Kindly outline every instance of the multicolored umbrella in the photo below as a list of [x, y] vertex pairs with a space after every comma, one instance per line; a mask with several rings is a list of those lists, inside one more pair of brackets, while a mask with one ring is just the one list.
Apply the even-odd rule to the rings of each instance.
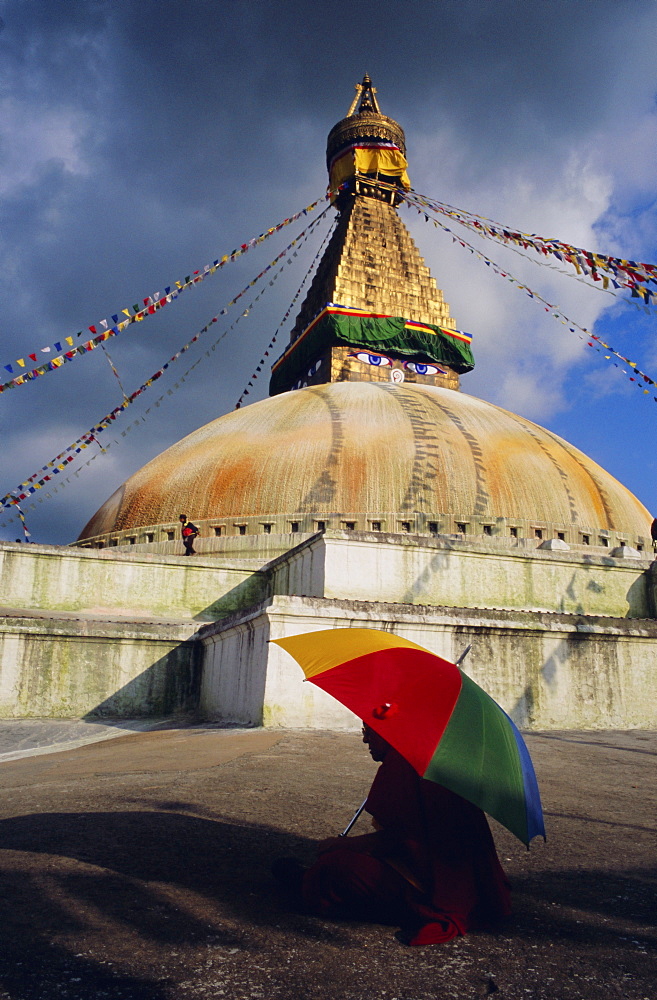
[[346, 628], [319, 631], [272, 640], [295, 658], [310, 681], [333, 696], [391, 744], [424, 778], [437, 782], [483, 809], [528, 845], [534, 836], [545, 834], [539, 791], [531, 759], [519, 730], [500, 706], [457, 666], [411, 641], [386, 632], [363, 628]]

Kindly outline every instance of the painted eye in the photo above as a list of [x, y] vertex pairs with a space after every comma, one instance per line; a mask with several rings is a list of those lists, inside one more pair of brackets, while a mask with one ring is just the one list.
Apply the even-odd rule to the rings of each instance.
[[445, 374], [444, 370], [434, 365], [414, 362], [404, 362], [404, 368], [421, 375], [430, 375], [438, 373]]
[[321, 358], [313, 364], [309, 370], [307, 374], [307, 378], [314, 376], [321, 366]]
[[374, 366], [391, 367], [392, 363], [391, 359], [381, 355], [375, 354], [371, 354], [367, 352], [358, 352], [353, 355], [351, 355], [360, 361]]

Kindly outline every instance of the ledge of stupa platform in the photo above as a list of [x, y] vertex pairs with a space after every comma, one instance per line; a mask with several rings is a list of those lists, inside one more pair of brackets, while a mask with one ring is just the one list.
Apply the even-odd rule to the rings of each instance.
[[204, 647], [199, 713], [206, 720], [250, 726], [358, 730], [361, 721], [308, 681], [294, 660], [270, 640], [323, 629], [363, 627], [389, 631], [413, 641], [454, 662], [469, 643], [473, 647], [464, 665], [465, 671], [500, 703], [519, 726], [530, 729], [573, 728], [650, 728], [657, 725], [657, 709], [651, 695], [656, 675], [657, 621], [573, 614], [409, 605], [296, 596], [276, 596], [251, 609], [201, 629], [198, 636]]
[[417, 605], [555, 612], [647, 619], [655, 615], [655, 577], [653, 561], [627, 548], [612, 550], [582, 546], [577, 549], [542, 547], [535, 539], [513, 539], [492, 537], [426, 536], [396, 533], [331, 530], [308, 538], [265, 566], [272, 579], [272, 593]]

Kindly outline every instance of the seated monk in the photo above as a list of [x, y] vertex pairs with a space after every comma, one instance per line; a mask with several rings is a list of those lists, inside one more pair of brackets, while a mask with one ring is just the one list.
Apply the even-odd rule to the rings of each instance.
[[466, 800], [432, 781], [421, 779], [408, 762], [378, 734], [365, 725], [362, 736], [374, 760], [381, 763], [364, 806], [373, 818], [374, 832], [359, 836], [330, 838], [319, 843], [317, 861], [307, 870], [287, 858], [274, 864], [273, 873], [288, 884], [296, 879], [305, 910], [321, 916], [356, 919], [401, 925], [402, 939], [413, 946], [443, 942], [472, 930], [490, 928], [510, 913], [509, 885], [501, 867], [484, 813]]

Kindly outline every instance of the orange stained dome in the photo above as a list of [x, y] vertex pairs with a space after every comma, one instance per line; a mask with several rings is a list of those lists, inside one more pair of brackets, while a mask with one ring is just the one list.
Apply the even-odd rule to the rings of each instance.
[[311, 513], [369, 512], [423, 513], [457, 517], [521, 519], [570, 527], [613, 531], [649, 539], [651, 516], [638, 499], [596, 463], [562, 439], [530, 421], [477, 398], [443, 388], [409, 383], [338, 382], [284, 393], [220, 417], [179, 441], [135, 473], [108, 499], [83, 529], [80, 539], [152, 525], [171, 523], [183, 509], [192, 520]]

